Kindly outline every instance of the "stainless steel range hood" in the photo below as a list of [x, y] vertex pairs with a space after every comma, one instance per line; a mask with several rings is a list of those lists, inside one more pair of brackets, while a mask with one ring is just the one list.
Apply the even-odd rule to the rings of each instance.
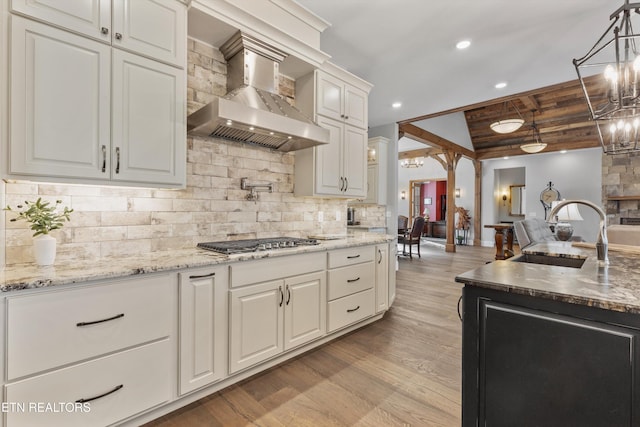
[[279, 73], [279, 65], [286, 56], [284, 52], [245, 34], [238, 32], [220, 48], [227, 62], [227, 88], [229, 92], [223, 97], [217, 97], [210, 103], [188, 116], [187, 129], [190, 134], [215, 137], [254, 144], [283, 151], [291, 151], [329, 143], [329, 131], [317, 125], [289, 103], [277, 93]]

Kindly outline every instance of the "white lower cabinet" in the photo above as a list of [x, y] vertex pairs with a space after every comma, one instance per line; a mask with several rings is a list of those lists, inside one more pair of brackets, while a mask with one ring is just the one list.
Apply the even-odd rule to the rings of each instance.
[[179, 395], [184, 394], [213, 383], [227, 377], [227, 331], [228, 327], [227, 312], [228, 266], [226, 266], [192, 269], [179, 273], [179, 336]]
[[230, 373], [236, 372], [268, 359], [294, 347], [304, 344], [324, 335], [326, 330], [325, 321], [326, 292], [325, 287], [325, 271], [272, 281], [230, 290]]
[[171, 347], [167, 338], [163, 340], [76, 365], [5, 385], [5, 401], [13, 405], [13, 410], [6, 413], [6, 425], [11, 427], [59, 426], [63, 427], [106, 426], [171, 400]]
[[376, 246], [376, 264], [375, 268], [376, 298], [376, 312], [378, 313], [388, 309], [389, 293], [388, 289], [389, 277], [389, 244], [380, 244]]
[[374, 261], [374, 256], [378, 253], [374, 253], [375, 246], [366, 246], [342, 249], [329, 252], [328, 286], [329, 290], [328, 315], [328, 332], [332, 332], [374, 315], [376, 311], [375, 277], [377, 270]]
[[174, 329], [177, 303], [175, 273], [158, 273], [70, 288], [62, 286], [40, 291], [20, 293], [7, 297], [5, 302], [6, 314], [6, 383], [4, 387], [4, 405], [14, 405], [5, 415], [6, 426], [106, 426], [171, 401], [176, 378]]

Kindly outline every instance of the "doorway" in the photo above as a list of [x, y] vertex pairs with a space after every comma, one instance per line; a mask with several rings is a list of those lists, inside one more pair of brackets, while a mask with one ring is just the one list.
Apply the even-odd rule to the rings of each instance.
[[422, 216], [429, 222], [442, 221], [446, 220], [447, 179], [433, 178], [427, 179], [411, 180], [409, 188], [409, 223], [412, 224], [415, 217]]

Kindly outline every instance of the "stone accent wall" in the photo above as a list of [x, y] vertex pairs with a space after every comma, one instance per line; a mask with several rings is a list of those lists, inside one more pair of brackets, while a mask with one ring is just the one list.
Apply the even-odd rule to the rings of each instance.
[[[299, 237], [320, 233], [346, 233], [346, 200], [296, 197], [292, 194], [295, 153], [283, 153], [249, 145], [207, 138], [191, 137], [187, 139], [187, 188], [182, 190], [174, 190], [36, 183], [32, 182], [7, 182], [6, 187], [6, 202], [12, 206], [41, 197], [52, 202], [58, 199], [74, 210], [72, 221], [53, 234], [58, 240], [57, 262], [113, 256], [125, 256], [148, 252], [194, 247], [198, 242], [231, 239], [280, 236], [285, 235]], [[187, 98], [189, 114], [208, 102], [212, 96], [226, 94], [226, 65], [219, 50], [189, 39]], [[33, 261], [31, 235], [26, 223], [6, 221], [6, 265], [13, 265]], [[248, 192], [240, 189], [240, 177], [248, 177], [249, 182], [274, 182], [274, 193], [261, 192], [259, 202], [245, 200]], [[293, 81], [283, 76], [281, 82], [283, 95], [291, 100], [295, 98]], [[320, 211], [324, 221], [318, 221]], [[8, 219], [14, 214], [6, 213]]]
[[640, 153], [634, 153], [622, 155], [602, 155], [602, 183], [603, 205], [605, 206], [609, 224], [620, 224], [620, 217], [640, 218], [640, 200], [607, 201], [607, 197], [618, 196], [636, 196], [640, 199]]

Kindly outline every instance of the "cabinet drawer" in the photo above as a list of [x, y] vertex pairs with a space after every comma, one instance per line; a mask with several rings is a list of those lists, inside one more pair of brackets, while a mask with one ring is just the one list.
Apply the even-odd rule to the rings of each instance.
[[[106, 426], [167, 401], [171, 398], [171, 378], [175, 373], [171, 363], [171, 349], [170, 340], [164, 340], [77, 365], [5, 385], [5, 401], [18, 405], [24, 405], [24, 410], [9, 410], [6, 415], [7, 426]], [[81, 399], [87, 400], [101, 395], [105, 395], [83, 405], [75, 402]], [[51, 404], [52, 410], [45, 411], [46, 404]], [[32, 405], [44, 405], [39, 408]]]
[[372, 288], [374, 284], [374, 264], [371, 262], [364, 263], [335, 269], [329, 271], [329, 278], [328, 299], [333, 300], [348, 295], [359, 292], [366, 289]]
[[366, 262], [374, 260], [374, 246], [364, 246], [362, 247], [355, 247], [336, 250], [329, 252], [329, 268], [334, 268]]
[[328, 303], [328, 332], [332, 332], [343, 327], [374, 315], [375, 297], [374, 289], [369, 289], [364, 291], [335, 300]]
[[171, 304], [173, 289], [177, 283], [175, 273], [142, 277], [70, 290], [60, 290], [7, 298], [7, 375], [9, 380], [67, 364], [73, 363], [152, 340], [168, 336], [171, 328], [171, 316], [176, 313]]
[[322, 270], [326, 269], [326, 263], [325, 252], [313, 252], [315, 253], [297, 254], [289, 256], [270, 257], [265, 259], [231, 264], [230, 271], [231, 276], [230, 280], [231, 288], [273, 280], [281, 279]]

